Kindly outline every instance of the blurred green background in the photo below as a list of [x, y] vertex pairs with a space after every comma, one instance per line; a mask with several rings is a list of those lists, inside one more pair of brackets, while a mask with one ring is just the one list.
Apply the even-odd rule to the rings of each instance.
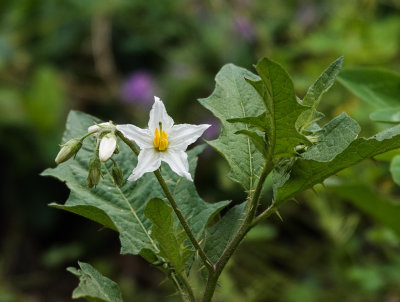
[[[63, 202], [68, 196], [67, 188], [56, 180], [40, 177], [39, 172], [54, 164], [68, 110], [80, 110], [117, 123], [145, 125], [154, 95], [161, 97], [177, 123], [210, 123], [214, 126], [205, 135], [209, 140], [218, 136], [219, 123], [195, 100], [209, 95], [214, 87], [214, 76], [223, 65], [230, 62], [250, 69], [263, 55], [281, 63], [292, 77], [299, 97], [304, 96], [306, 89], [333, 60], [344, 54], [344, 67], [363, 66], [384, 68], [400, 72], [400, 0], [312, 0], [306, 1], [254, 0], [214, 1], [156, 0], [1, 0], [0, 5], [0, 302], [71, 301], [71, 293], [78, 281], [64, 269], [80, 260], [91, 263], [104, 274], [120, 283], [126, 301], [178, 301], [170, 285], [157, 270], [135, 256], [120, 256], [117, 234], [82, 218], [47, 207], [51, 201]], [[400, 302], [400, 217], [399, 188], [390, 177], [388, 161], [367, 161], [330, 179], [326, 189], [316, 188], [317, 193], [308, 191], [297, 198], [299, 203], [290, 202], [282, 208], [283, 223], [276, 217], [251, 232], [223, 275], [216, 296], [216, 301], [375, 301]], [[196, 183], [202, 197], [211, 202], [228, 198], [239, 203], [243, 197], [239, 187], [224, 177], [229, 168], [214, 151], [208, 148], [201, 157]], [[369, 135], [385, 127], [371, 122], [368, 117], [373, 109], [337, 83], [324, 98], [320, 108], [329, 118], [346, 111], [363, 125], [363, 135]]]

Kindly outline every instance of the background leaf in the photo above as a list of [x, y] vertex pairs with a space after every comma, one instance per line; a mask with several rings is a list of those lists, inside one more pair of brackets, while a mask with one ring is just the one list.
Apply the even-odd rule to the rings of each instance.
[[73, 291], [72, 298], [75, 299], [83, 298], [91, 302], [123, 302], [121, 295], [118, 285], [113, 281], [105, 277], [101, 274], [89, 264], [82, 262], [78, 262], [80, 269], [76, 269], [75, 267], [70, 267], [66, 269], [79, 278], [79, 284], [77, 288]]
[[329, 186], [329, 191], [340, 197], [345, 199], [384, 225], [394, 230], [400, 236], [400, 202], [390, 200], [382, 196], [382, 194], [373, 190], [367, 186], [354, 184], [356, 185], [347, 185]]
[[344, 86], [357, 96], [365, 101], [366, 101], [378, 108], [391, 107], [399, 106], [400, 84], [400, 75], [396, 73], [385, 70], [362, 68], [345, 69], [339, 74], [338, 79]]
[[400, 155], [396, 155], [392, 160], [390, 164], [390, 171], [392, 175], [394, 182], [398, 185], [400, 185]]
[[[242, 185], [247, 192], [255, 186], [256, 179], [260, 172], [263, 161], [262, 155], [257, 150], [249, 138], [243, 135], [234, 134], [239, 130], [243, 130], [243, 125], [235, 123], [229, 123], [227, 119], [257, 116], [265, 111], [260, 97], [257, 93], [245, 80], [245, 78], [256, 80], [260, 78], [247, 70], [236, 66], [232, 64], [227, 64], [218, 73], [215, 79], [216, 83], [215, 90], [208, 98], [199, 100], [202, 105], [213, 113], [217, 118], [221, 120], [222, 126], [221, 134], [218, 139], [207, 142], [225, 158], [230, 166], [231, 170], [228, 177]], [[248, 130], [247, 124], [244, 129]]]
[[[387, 108], [381, 109], [373, 112], [370, 114], [370, 118], [372, 121], [390, 123], [400, 123], [400, 107], [389, 107]], [[400, 104], [400, 99], [399, 102]]]

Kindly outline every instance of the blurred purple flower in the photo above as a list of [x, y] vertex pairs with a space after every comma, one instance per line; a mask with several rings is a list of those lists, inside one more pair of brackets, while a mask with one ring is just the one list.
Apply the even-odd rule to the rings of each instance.
[[299, 7], [296, 14], [296, 19], [301, 25], [303, 27], [307, 29], [313, 26], [318, 20], [318, 13], [315, 4], [311, 3], [302, 3]]
[[212, 140], [216, 139], [219, 135], [220, 134], [221, 126], [220, 121], [216, 119], [210, 119], [202, 122], [203, 123], [210, 124], [211, 126], [204, 132], [203, 137], [204, 139], [208, 140]]
[[254, 41], [255, 37], [255, 31], [253, 26], [249, 20], [246, 17], [238, 15], [234, 18], [234, 27], [237, 34], [241, 37], [251, 42]]
[[139, 71], [134, 73], [126, 79], [120, 91], [120, 95], [123, 101], [127, 103], [135, 103], [143, 105], [152, 104], [155, 93], [155, 83], [154, 79], [152, 75], [145, 71]]

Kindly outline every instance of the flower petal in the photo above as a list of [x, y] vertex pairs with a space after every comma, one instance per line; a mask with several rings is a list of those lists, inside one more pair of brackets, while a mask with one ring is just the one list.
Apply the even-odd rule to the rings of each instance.
[[173, 171], [179, 175], [179, 176], [184, 177], [192, 182], [193, 180], [190, 173], [189, 172], [189, 166], [188, 162], [187, 155], [184, 151], [179, 151], [170, 149], [166, 149], [168, 150], [164, 152], [160, 152], [161, 155], [161, 159], [167, 163]]
[[111, 133], [108, 133], [101, 139], [99, 147], [99, 155], [100, 161], [104, 162], [108, 160], [113, 154], [115, 150], [117, 141], [115, 135]]
[[131, 141], [135, 142], [140, 148], [141, 149], [148, 148], [152, 148], [153, 146], [153, 134], [152, 136], [149, 130], [150, 129], [142, 129], [133, 125], [129, 124], [124, 124], [126, 125], [117, 125], [116, 128], [127, 138]]
[[207, 129], [212, 125], [206, 124], [197, 125], [185, 124], [178, 124], [180, 125], [175, 125], [170, 129], [168, 138], [169, 142], [169, 147], [177, 150], [181, 150], [185, 151], [189, 145], [195, 142], [203, 133]]
[[147, 148], [141, 150], [138, 157], [138, 163], [136, 167], [133, 171], [131, 175], [129, 176], [128, 181], [135, 181], [141, 177], [142, 177], [144, 173], [151, 172], [156, 170], [160, 167], [161, 163], [160, 152], [156, 152], [154, 148]]
[[154, 133], [155, 129], [159, 127], [159, 123], [161, 122], [164, 131], [167, 131], [173, 126], [174, 122], [172, 118], [168, 115], [164, 105], [162, 101], [157, 97], [155, 97], [155, 101], [150, 112], [150, 116], [148, 124], [148, 128], [150, 129], [151, 133]]

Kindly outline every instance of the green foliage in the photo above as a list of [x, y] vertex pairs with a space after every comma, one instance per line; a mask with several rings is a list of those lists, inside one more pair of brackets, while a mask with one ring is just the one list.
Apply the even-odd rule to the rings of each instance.
[[237, 231], [240, 225], [240, 223], [244, 218], [246, 203], [243, 203], [230, 209], [217, 223], [211, 227], [207, 229], [206, 233], [206, 237], [204, 249], [211, 261], [216, 262], [219, 258], [227, 245]]
[[[279, 172], [277, 178], [283, 178], [288, 181], [282, 181], [279, 188], [276, 188], [276, 192], [275, 200], [277, 205], [288, 199], [292, 198], [295, 194], [310, 188], [316, 184], [321, 182], [328, 177], [365, 159], [400, 147], [400, 126], [395, 126], [377, 134], [369, 138], [358, 138], [351, 143], [345, 150], [330, 161], [326, 162], [320, 162], [313, 160], [297, 159], [292, 166], [287, 168], [284, 172]], [[288, 178], [288, 173], [291, 176]]]
[[301, 103], [305, 106], [310, 107], [310, 108], [300, 114], [296, 122], [296, 129], [300, 130], [300, 132], [304, 132], [311, 125], [321, 119], [324, 115], [316, 110], [320, 102], [321, 98], [330, 88], [333, 84], [342, 66], [344, 57], [340, 57], [340, 58], [333, 62], [320, 76], [309, 88], [306, 94]]
[[[400, 109], [399, 105], [400, 81], [400, 74], [385, 70], [369, 69], [350, 69], [341, 73], [339, 79], [341, 83], [361, 99], [366, 102], [372, 104], [375, 108], [379, 108], [370, 114], [370, 120], [377, 122], [382, 122], [392, 124], [396, 124], [400, 123]], [[395, 156], [391, 164], [390, 169], [395, 183], [400, 184], [399, 165], [399, 157]]]
[[[216, 88], [210, 97], [199, 101], [222, 121], [222, 131], [218, 139], [208, 142], [227, 160], [231, 170], [229, 177], [242, 185], [248, 193], [247, 201], [233, 207], [223, 217], [207, 228], [208, 222], [229, 202], [206, 203], [199, 197], [193, 183], [176, 175], [166, 164], [162, 166], [162, 177], [177, 204], [176, 215], [181, 211], [195, 237], [185, 232], [170, 206], [163, 201], [164, 193], [155, 176], [148, 173], [135, 182], [123, 182], [121, 176], [127, 176], [138, 160], [126, 144], [121, 144], [113, 162], [106, 162], [97, 167], [97, 179], [89, 184], [92, 189], [88, 189], [85, 181], [95, 145], [94, 138], [88, 138], [74, 161], [65, 162], [55, 168], [44, 171], [43, 175], [53, 176], [65, 182], [72, 191], [65, 205], [55, 204], [51, 205], [83, 216], [119, 232], [121, 244], [121, 253], [140, 254], [153, 265], [166, 264], [159, 268], [170, 276], [181, 295], [193, 297], [185, 276], [191, 266], [195, 247], [206, 267], [209, 285], [205, 293], [205, 300], [210, 302], [219, 275], [239, 243], [254, 225], [260, 196], [267, 174], [273, 170], [272, 185], [274, 197], [272, 204], [264, 213], [271, 214], [282, 203], [340, 171], [361, 161], [400, 147], [400, 125], [385, 130], [369, 138], [357, 138], [361, 127], [344, 112], [321, 127], [317, 122], [324, 115], [316, 110], [322, 96], [333, 84], [342, 64], [343, 57], [333, 62], [311, 86], [303, 100], [297, 99], [292, 81], [286, 71], [277, 63], [265, 58], [259, 61], [255, 67], [258, 75], [233, 65], [225, 65], [216, 76]], [[82, 113], [70, 112], [63, 141], [84, 136], [89, 126], [102, 121]], [[385, 206], [374, 214], [379, 221], [387, 217], [387, 223], [396, 230], [395, 220], [397, 208], [390, 217], [391, 206]], [[190, 171], [193, 176], [198, 154], [204, 147], [198, 147], [188, 152]], [[363, 210], [372, 213], [374, 204], [372, 198], [370, 203], [362, 203]], [[114, 170], [117, 164], [121, 168], [117, 176]], [[397, 168], [392, 166], [393, 174], [397, 173]], [[80, 287], [76, 290], [80, 294]]]
[[400, 185], [400, 155], [395, 155], [397, 156], [394, 156], [390, 164], [390, 171], [392, 175], [394, 182], [398, 185]]
[[242, 135], [234, 134], [238, 131], [243, 130], [243, 126], [233, 123], [229, 123], [227, 119], [257, 116], [264, 112], [262, 101], [256, 91], [252, 89], [244, 79], [258, 80], [259, 78], [252, 73], [242, 68], [230, 64], [224, 66], [218, 73], [215, 79], [216, 85], [214, 92], [208, 98], [199, 100], [201, 104], [212, 112], [217, 118], [221, 120], [222, 126], [221, 134], [218, 139], [207, 142], [225, 158], [230, 166], [231, 170], [229, 177], [243, 186], [246, 191], [254, 189], [257, 177], [260, 173], [263, 160], [261, 155], [248, 137]]
[[385, 108], [375, 111], [370, 114], [370, 118], [372, 121], [390, 123], [400, 123], [400, 107], [388, 107], [390, 108]]
[[[45, 170], [42, 175], [55, 177], [65, 182], [71, 191], [68, 201], [63, 205], [53, 203], [51, 206], [72, 212], [90, 219], [119, 232], [122, 247], [121, 253], [140, 254], [148, 258], [148, 252], [157, 253], [157, 247], [149, 232], [151, 225], [150, 221], [146, 218], [143, 212], [147, 201], [153, 198], [163, 198], [164, 195], [154, 175], [146, 174], [138, 181], [125, 183], [120, 187], [114, 183], [111, 170], [114, 165], [110, 162], [103, 164], [102, 169], [103, 178], [97, 186], [90, 190], [86, 187], [86, 179], [88, 171], [89, 162], [95, 148], [95, 140], [87, 137], [75, 160], [60, 164], [56, 168]], [[197, 238], [201, 237], [208, 221], [222, 208], [228, 203], [227, 201], [211, 204], [204, 202], [198, 195], [193, 183], [179, 177], [169, 169], [168, 165], [162, 165], [162, 176], [167, 180], [168, 186], [180, 208]], [[102, 122], [92, 116], [73, 111], [68, 116], [66, 130], [63, 138], [63, 142], [75, 137], [80, 137], [87, 133], [87, 128], [91, 125]], [[137, 160], [130, 150], [123, 142], [120, 146], [120, 153], [114, 157], [119, 164], [125, 176], [130, 174]], [[188, 152], [190, 169], [193, 175], [197, 160], [196, 156], [203, 148], [198, 147]]]
[[295, 129], [295, 124], [300, 114], [308, 108], [299, 104], [296, 98], [293, 83], [286, 71], [277, 63], [265, 58], [259, 61], [255, 67], [262, 80], [250, 82], [260, 95], [264, 102], [267, 111], [266, 114], [268, 120], [266, 133], [270, 145], [273, 146], [273, 155], [277, 157], [290, 156], [294, 154], [295, 147], [300, 143], [308, 144], [307, 140]]
[[351, 69], [347, 69], [341, 72], [338, 79], [342, 84], [357, 96], [379, 109], [387, 107], [395, 107], [399, 106], [400, 84], [400, 75], [386, 70], [359, 68], [355, 68]]
[[395, 231], [400, 237], [400, 205], [397, 200], [395, 201], [385, 198], [381, 193], [371, 189], [368, 186], [355, 184], [353, 185], [344, 185], [330, 186], [328, 190], [332, 192], [336, 195], [349, 201], [364, 212], [371, 216], [379, 222]]
[[188, 249], [190, 248], [184, 244], [188, 237], [182, 227], [174, 227], [174, 222], [173, 209], [160, 199], [155, 198], [149, 201], [144, 211], [145, 216], [152, 222], [151, 235], [158, 243], [160, 251], [158, 255], [168, 260], [174, 267], [178, 273], [181, 273], [184, 269], [187, 262], [191, 257], [195, 251]]
[[319, 131], [315, 135], [316, 143], [306, 150], [308, 151], [301, 154], [301, 157], [308, 160], [313, 160], [323, 162], [327, 162], [332, 160], [339, 154], [343, 152], [358, 135], [361, 129], [357, 122], [351, 118], [345, 113], [342, 114], [332, 120], [328, 123]]
[[72, 298], [77, 299], [83, 298], [90, 302], [123, 302], [121, 295], [118, 285], [113, 281], [105, 277], [101, 274], [89, 264], [82, 262], [78, 262], [80, 269], [76, 269], [75, 267], [70, 267], [66, 269], [79, 278], [79, 284], [77, 288], [73, 291]]

